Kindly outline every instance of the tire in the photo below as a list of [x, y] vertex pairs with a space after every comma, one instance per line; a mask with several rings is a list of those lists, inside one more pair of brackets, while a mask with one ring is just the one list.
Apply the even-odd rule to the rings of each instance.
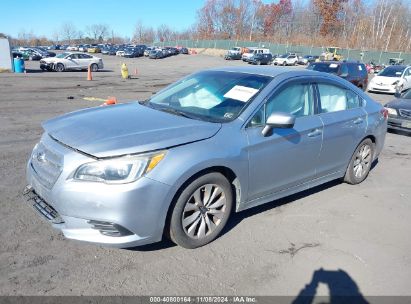
[[59, 72], [63, 72], [65, 69], [64, 65], [61, 63], [57, 63], [57, 65], [55, 67], [55, 71]]
[[372, 141], [368, 138], [362, 141], [357, 147], [351, 159], [346, 171], [344, 178], [345, 182], [353, 185], [358, 184], [365, 180], [369, 173], [372, 163], [374, 155], [374, 145]]
[[282, 64], [284, 66], [288, 65], [287, 64], [285, 60]]
[[92, 63], [94, 64], [91, 64], [91, 71], [93, 72], [97, 72], [99, 69], [98, 65], [96, 63]]
[[232, 189], [228, 180], [220, 173], [212, 172], [199, 177], [185, 187], [175, 202], [171, 215], [169, 226], [169, 236], [173, 242], [185, 248], [191, 249], [203, 246], [216, 239], [223, 229], [227, 222], [231, 212], [233, 201]]

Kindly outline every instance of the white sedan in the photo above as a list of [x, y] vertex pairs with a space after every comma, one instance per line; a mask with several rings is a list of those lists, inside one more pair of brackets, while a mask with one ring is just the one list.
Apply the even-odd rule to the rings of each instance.
[[87, 70], [89, 66], [93, 72], [97, 71], [104, 68], [103, 62], [101, 58], [97, 57], [87, 54], [75, 52], [65, 52], [53, 57], [47, 58], [40, 60], [40, 68], [43, 70], [54, 70], [60, 72], [67, 70]]
[[371, 92], [375, 92], [396, 93], [397, 91], [401, 92], [407, 90], [411, 88], [411, 68], [403, 65], [394, 65], [392, 66], [388, 66], [374, 77], [373, 77], [368, 86], [367, 91]]

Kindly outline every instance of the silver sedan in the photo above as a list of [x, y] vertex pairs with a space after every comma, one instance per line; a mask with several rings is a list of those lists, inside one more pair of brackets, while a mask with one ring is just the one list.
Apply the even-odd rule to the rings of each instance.
[[42, 124], [45, 132], [33, 151], [27, 165], [27, 182], [26, 194], [37, 211], [68, 238], [118, 247], [129, 247], [161, 241], [164, 235], [185, 248], [195, 248], [209, 243], [221, 233], [232, 212], [237, 212], [281, 198], [335, 179], [342, 179], [349, 184], [359, 184], [365, 179], [383, 147], [387, 126], [387, 111], [363, 92], [343, 79], [319, 72], [268, 67], [231, 67], [198, 72], [183, 79], [159, 92], [149, 100], [83, 110], [52, 119]]

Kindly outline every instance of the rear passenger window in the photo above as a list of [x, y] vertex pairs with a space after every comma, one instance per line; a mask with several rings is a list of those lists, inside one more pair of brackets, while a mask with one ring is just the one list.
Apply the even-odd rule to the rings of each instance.
[[321, 103], [321, 113], [327, 113], [340, 111], [344, 110], [357, 108], [361, 106], [360, 98], [355, 93], [351, 91], [337, 86], [326, 84], [318, 84], [319, 91]]
[[356, 64], [348, 64], [348, 71], [351, 76], [355, 76], [359, 75], [358, 65]]

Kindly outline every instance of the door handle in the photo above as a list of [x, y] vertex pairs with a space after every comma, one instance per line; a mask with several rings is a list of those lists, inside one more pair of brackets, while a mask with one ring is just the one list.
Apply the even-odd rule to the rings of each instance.
[[355, 124], [361, 124], [363, 121], [363, 119], [359, 117], [359, 118], [356, 119], [352, 122]]
[[322, 131], [320, 129], [316, 129], [307, 134], [309, 138], [310, 136], [311, 138], [314, 137], [318, 136], [322, 134]]

